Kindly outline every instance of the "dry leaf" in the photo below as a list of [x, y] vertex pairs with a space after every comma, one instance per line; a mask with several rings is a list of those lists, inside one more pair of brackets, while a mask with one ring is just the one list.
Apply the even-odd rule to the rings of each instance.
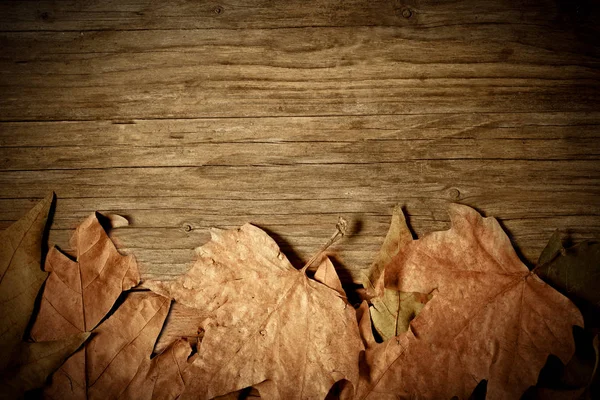
[[[48, 274], [41, 269], [43, 235], [51, 205], [53, 201], [53, 194], [39, 203], [22, 218], [0, 234], [0, 272], [1, 276], [0, 285], [0, 317], [3, 322], [3, 326], [0, 336], [0, 354], [10, 354], [13, 348], [22, 341], [23, 335], [31, 317], [38, 292]], [[6, 364], [0, 364], [0, 369], [4, 368]], [[3, 358], [0, 362], [5, 362], [8, 360]]]
[[76, 261], [72, 260], [55, 248], [50, 249], [46, 262], [46, 270], [51, 272], [43, 294], [39, 315], [32, 330], [32, 336], [37, 339], [42, 337], [46, 340], [56, 339], [70, 333], [90, 331], [101, 321], [123, 291], [134, 287], [140, 280], [139, 271], [134, 257], [120, 254], [100, 223], [96, 214], [92, 214], [78, 226], [71, 239], [71, 245], [76, 251]]
[[290, 399], [301, 398], [324, 398], [335, 382], [346, 379], [356, 387], [358, 375], [358, 356], [362, 347], [356, 325], [354, 310], [337, 291], [308, 278], [304, 270], [296, 270], [282, 253], [275, 242], [259, 228], [247, 224], [236, 230], [211, 230], [212, 240], [198, 249], [199, 259], [189, 272], [175, 282], [148, 282], [148, 287], [171, 296], [178, 302], [210, 312], [211, 316], [203, 322], [204, 338], [191, 367], [185, 371], [186, 392], [182, 398], [210, 398], [252, 386], [256, 386], [262, 397]]
[[572, 300], [580, 309], [584, 317], [587, 328], [600, 329], [600, 244], [587, 241], [566, 249], [562, 245], [560, 235], [557, 231], [552, 237], [541, 255], [535, 272], [544, 280]]
[[576, 348], [575, 353], [567, 365], [562, 364], [556, 357], [549, 357], [540, 374], [536, 386], [530, 388], [521, 399], [525, 400], [544, 399], [548, 400], [569, 399], [576, 399], [583, 400], [589, 398], [598, 398], [586, 394], [586, 392], [591, 392], [591, 385], [594, 379], [598, 364], [598, 337], [578, 327], [574, 329], [574, 335]]
[[374, 328], [382, 339], [386, 340], [408, 330], [409, 323], [419, 313], [431, 296], [427, 294], [398, 291], [384, 288], [384, 275], [385, 267], [399, 251], [403, 246], [412, 241], [412, 236], [400, 207], [395, 206], [390, 227], [382, 246], [367, 274], [363, 276], [363, 285], [366, 290], [367, 298], [371, 302], [370, 312]]
[[[38, 316], [32, 329], [32, 337], [36, 340], [57, 340], [72, 334], [79, 334], [91, 331], [110, 310], [122, 291], [129, 289], [139, 282], [139, 273], [135, 259], [131, 256], [124, 256], [119, 253], [99, 222], [97, 217], [94, 213], [84, 221], [76, 230], [71, 240], [71, 244], [76, 250], [76, 261], [72, 260], [54, 247], [49, 251], [46, 261], [46, 269], [50, 274], [45, 286]], [[91, 367], [89, 353], [90, 342], [87, 346], [71, 356], [53, 376], [52, 383], [45, 391], [46, 396], [60, 398], [86, 398], [86, 371]]]
[[[70, 360], [76, 361], [62, 368], [53, 375], [51, 386], [47, 387], [44, 394], [47, 399], [91, 399], [122, 398], [141, 399], [162, 398], [169, 399], [176, 398], [182, 387], [177, 385], [180, 378], [176, 361], [185, 362], [190, 351], [189, 345], [182, 356], [182, 346], [178, 344], [152, 360], [150, 358], [154, 344], [168, 312], [170, 300], [150, 292], [138, 292], [129, 294], [114, 314], [95, 329], [92, 337], [83, 350], [75, 354]], [[173, 382], [166, 387], [156, 387], [160, 370], [167, 377], [172, 378]], [[162, 394], [152, 398], [153, 393]]]
[[62, 340], [28, 343], [23, 343], [18, 347], [18, 351], [13, 353], [9, 366], [4, 374], [0, 383], [0, 398], [4, 398], [11, 399], [20, 398], [22, 394], [29, 390], [35, 389], [43, 386], [46, 381], [47, 377], [60, 367], [70, 355], [74, 353], [89, 337], [90, 333], [82, 333], [69, 336]]
[[428, 398], [468, 397], [478, 383], [486, 378], [488, 399], [516, 399], [530, 386], [536, 383], [539, 372], [549, 354], [556, 354], [565, 364], [574, 352], [572, 326], [583, 324], [581, 314], [569, 300], [543, 282], [519, 260], [508, 238], [495, 219], [481, 217], [474, 209], [461, 205], [451, 205], [450, 210], [452, 225], [451, 230], [432, 233], [403, 247], [385, 271], [385, 285], [398, 290], [429, 293], [435, 290], [434, 296], [421, 313], [412, 321], [408, 332], [380, 344], [375, 343], [367, 335], [365, 361], [360, 389], [360, 398], [394, 398], [398, 396]]
[[188, 366], [187, 360], [192, 350], [189, 343], [183, 339], [179, 339], [171, 344], [165, 351], [151, 360], [147, 358], [141, 366], [126, 390], [119, 398], [136, 400], [141, 399], [153, 400], [164, 399], [177, 399], [184, 390], [184, 383], [182, 373]]
[[[94, 336], [86, 345], [87, 369], [86, 367], [87, 399], [123, 398], [138, 399], [175, 399], [183, 390], [182, 379], [178, 371], [178, 364], [184, 364], [192, 348], [185, 342], [179, 342], [173, 347], [150, 361], [150, 355], [168, 312], [170, 304], [169, 299], [150, 292], [129, 293], [124, 302], [113, 315], [100, 325], [94, 332]], [[166, 386], [157, 384], [166, 380], [171, 382]]]
[[575, 331], [576, 353], [566, 366], [556, 360], [550, 358], [544, 367], [537, 385], [528, 392], [529, 398], [552, 399], [574, 399], [593, 398], [591, 384], [595, 378], [598, 362], [597, 330], [600, 325], [600, 319], [598, 315], [600, 311], [600, 297], [598, 290], [600, 283], [600, 246], [596, 243], [586, 241], [566, 249], [563, 246], [560, 234], [557, 230], [552, 236], [539, 258], [538, 264], [534, 270], [543, 280], [572, 300], [579, 308], [583, 315], [585, 321], [586, 331], [579, 330]]
[[39, 203], [22, 218], [0, 234], [0, 277], [0, 315], [3, 325], [0, 335], [0, 371], [0, 396], [7, 398], [16, 398], [26, 391], [42, 386], [47, 376], [59, 367], [69, 355], [75, 351], [87, 338], [88, 334], [81, 334], [69, 337], [61, 341], [37, 343], [23, 342], [25, 332], [31, 318], [38, 292], [47, 275], [41, 268], [43, 235], [54, 196], [54, 193]]

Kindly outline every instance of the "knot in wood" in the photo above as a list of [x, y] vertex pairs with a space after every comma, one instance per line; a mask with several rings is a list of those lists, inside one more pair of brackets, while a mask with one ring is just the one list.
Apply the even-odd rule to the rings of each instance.
[[403, 7], [405, 8], [402, 8], [400, 13], [403, 18], [407, 19], [411, 18], [413, 13], [411, 9], [407, 7]]
[[454, 200], [458, 200], [460, 197], [460, 191], [456, 188], [451, 188], [448, 193], [450, 198]]

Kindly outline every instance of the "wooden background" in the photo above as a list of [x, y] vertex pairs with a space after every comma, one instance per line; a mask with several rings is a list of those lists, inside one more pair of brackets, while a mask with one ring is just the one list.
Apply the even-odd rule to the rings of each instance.
[[132, 226], [115, 230], [112, 235], [125, 252], [137, 255], [145, 278], [170, 278], [185, 271], [194, 262], [194, 249], [208, 239], [207, 227], [231, 228], [249, 221], [269, 231], [299, 267], [333, 232], [339, 214], [351, 221], [351, 235], [331, 249], [343, 280], [358, 279], [360, 269], [367, 267], [385, 236], [394, 203], [404, 204], [416, 234], [448, 228], [447, 203], [459, 201], [500, 219], [526, 262], [532, 265], [555, 228], [570, 233], [574, 240], [599, 237], [600, 230], [600, 31], [600, 11], [596, 1], [517, 0], [395, 1], [390, 0], [174, 1], [128, 0], [102, 1], [0, 1], [0, 228], [6, 227], [53, 189], [59, 198], [49, 241], [69, 250], [67, 239], [77, 223], [94, 210], [119, 213], [129, 218]]

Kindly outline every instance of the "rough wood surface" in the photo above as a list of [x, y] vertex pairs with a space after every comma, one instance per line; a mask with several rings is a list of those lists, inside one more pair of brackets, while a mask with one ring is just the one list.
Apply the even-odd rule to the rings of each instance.
[[[49, 240], [68, 250], [69, 233], [85, 216], [96, 210], [127, 215], [132, 225], [112, 232], [122, 249], [138, 256], [144, 277], [170, 278], [185, 271], [194, 261], [194, 249], [208, 239], [207, 227], [234, 227], [250, 221], [267, 230], [299, 266], [332, 234], [338, 214], [351, 220], [351, 235], [330, 250], [343, 281], [357, 281], [359, 270], [368, 266], [384, 237], [394, 203], [404, 204], [416, 234], [448, 227], [447, 204], [458, 200], [499, 218], [526, 261], [532, 264], [555, 228], [570, 232], [575, 240], [600, 237], [600, 57], [599, 6], [589, 0], [475, 1], [318, 0], [308, 5], [300, 1], [111, 1], [0, 1], [0, 229], [7, 226], [53, 189], [59, 200]], [[184, 332], [185, 311], [173, 315], [174, 332]]]

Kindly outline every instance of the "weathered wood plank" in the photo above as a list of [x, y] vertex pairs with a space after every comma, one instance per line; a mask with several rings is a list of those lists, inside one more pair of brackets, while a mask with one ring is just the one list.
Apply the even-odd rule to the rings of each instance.
[[153, 1], [136, 0], [103, 2], [85, 1], [35, 1], [35, 7], [28, 6], [22, 2], [1, 2], [0, 13], [5, 16], [0, 29], [5, 30], [80, 30], [101, 29], [105, 30], [140, 29], [200, 29], [226, 27], [244, 28], [297, 26], [364, 25], [396, 24], [398, 20], [393, 2], [382, 0], [369, 1], [357, 0], [345, 1], [343, 4], [329, 1], [314, 1], [309, 8], [304, 2], [296, 0], [277, 2], [265, 0], [244, 0], [232, 2], [197, 1], [193, 0], [175, 1], [159, 6]]
[[[42, 170], [59, 169], [74, 170], [134, 167], [232, 166], [266, 166], [312, 164], [322, 165], [333, 164], [369, 164], [396, 163], [409, 160], [430, 160], [434, 155], [436, 160], [476, 159], [482, 162], [493, 160], [560, 160], [581, 159], [600, 160], [600, 138], [578, 139], [567, 141], [515, 139], [493, 140], [463, 139], [429, 140], [406, 140], [341, 143], [308, 142], [304, 143], [204, 144], [200, 146], [150, 147], [113, 146], [91, 147], [52, 147], [6, 148], [0, 149], [0, 168], [6, 171], [17, 170]], [[110, 154], [109, 160], [105, 154]]]
[[386, 164], [356, 164], [351, 166], [340, 164], [223, 167], [215, 166], [193, 167], [156, 167], [29, 171], [5, 171], [0, 176], [0, 198], [41, 197], [42, 193], [58, 190], [61, 197], [168, 196], [192, 196], [217, 198], [221, 195], [229, 199], [300, 199], [309, 197], [315, 199], [356, 198], [371, 198], [379, 192], [388, 199], [396, 197], [398, 193], [411, 193], [421, 197], [437, 195], [455, 186], [467, 196], [473, 191], [488, 193], [505, 191], [535, 193], [547, 193], [549, 183], [553, 192], [593, 192], [598, 189], [597, 162], [584, 160], [556, 161], [496, 160], [490, 163], [477, 160], [434, 160], [410, 161]]
[[104, 121], [0, 122], [0, 147], [62, 147], [109, 146], [152, 147], [196, 146], [204, 144], [227, 143], [243, 143], [352, 142], [396, 140], [439, 140], [448, 139], [499, 140], [563, 140], [596, 139], [600, 134], [600, 112], [566, 112], [562, 113], [489, 113], [390, 115], [341, 116], [327, 117], [285, 117], [194, 119], [172, 119]]
[[[160, 6], [150, 0], [132, 0], [103, 2], [93, 1], [56, 1], [47, 0], [33, 2], [0, 2], [0, 30], [8, 31], [23, 30], [27, 31], [36, 30], [57, 31], [179, 29], [210, 29], [221, 28], [234, 29], [335, 26], [388, 26], [403, 27], [431, 32], [435, 30], [435, 35], [468, 38], [497, 37], [500, 32], [507, 40], [517, 38], [522, 41], [542, 41], [557, 46], [564, 46], [571, 38], [586, 39], [593, 43], [593, 32], [598, 20], [598, 5], [594, 2], [584, 2], [545, 0], [524, 2], [516, 0], [484, 1], [467, 0], [459, 1], [417, 0], [406, 2], [398, 0], [352, 0], [341, 2], [325, 0], [311, 1], [311, 7], [306, 7], [305, 1], [293, 0], [276, 2], [268, 0], [240, 0], [228, 3], [208, 1], [184, 0], [166, 3]], [[546, 35], [539, 35], [540, 28], [544, 28]]]
[[211, 1], [179, 1], [160, 7], [150, 1], [131, 0], [114, 2], [54, 1], [38, 1], [34, 3], [13, 1], [1, 3], [0, 11], [4, 17], [0, 29], [5, 30], [63, 30], [178, 29], [199, 29], [232, 27], [239, 28], [276, 28], [292, 26], [326, 26], [399, 25], [419, 22], [424, 25], [447, 24], [457, 20], [484, 23], [526, 20], [539, 23], [560, 20], [560, 13], [566, 11], [555, 1], [529, 2], [525, 4], [514, 1], [478, 2], [478, 19], [474, 15], [472, 1], [450, 2], [419, 1], [414, 7], [399, 1], [375, 0], [352, 0], [341, 3], [319, 0], [312, 2], [311, 7], [305, 7], [305, 3], [295, 0], [280, 2], [264, 0], [244, 0], [222, 4]]
[[573, 113], [558, 118], [556, 114], [544, 115], [544, 122], [536, 123], [532, 118], [542, 118], [541, 114], [528, 114], [529, 126], [516, 126], [514, 120], [528, 118], [517, 113], [508, 117], [503, 114], [482, 115], [474, 121], [456, 116], [425, 115], [409, 116], [377, 116], [345, 118], [338, 117], [278, 118], [187, 120], [144, 120], [121, 124], [102, 122], [36, 123], [0, 123], [0, 170], [82, 169], [120, 167], [189, 166], [211, 165], [230, 166], [265, 165], [391, 163], [411, 160], [448, 159], [472, 159], [487, 160], [506, 159], [541, 160], [597, 159], [600, 155], [600, 114]]
[[[398, 202], [406, 206], [414, 217], [430, 217], [443, 220], [448, 202], [460, 201], [479, 207], [489, 214], [498, 216], [503, 219], [515, 219], [525, 216], [532, 218], [573, 215], [591, 215], [598, 211], [597, 188], [591, 187], [589, 191], [553, 191], [551, 196], [544, 196], [542, 191], [531, 191], [529, 196], [519, 197], [519, 193], [510, 188], [494, 191], [475, 186], [468, 190], [460, 186], [453, 186], [419, 195], [421, 192], [406, 193], [390, 191], [390, 187], [382, 187], [373, 192], [371, 196], [362, 198], [349, 195], [316, 199], [312, 196], [302, 198], [230, 199], [225, 192], [215, 197], [184, 196], [94, 197], [89, 196], [65, 198], [60, 193], [53, 225], [56, 229], [72, 229], [92, 212], [115, 213], [126, 216], [134, 226], [142, 228], [149, 227], [159, 227], [178, 228], [186, 232], [201, 227], [220, 226], [219, 216], [250, 218], [268, 216], [298, 217], [303, 215], [335, 219], [337, 215], [350, 215], [357, 214], [379, 216], [388, 216], [393, 205]], [[28, 211], [39, 199], [21, 198], [0, 198], [0, 223], [4, 225], [18, 219]], [[200, 225], [191, 224], [195, 220], [206, 221]]]
[[[307, 259], [330, 233], [337, 215], [343, 214], [360, 227], [353, 239], [336, 249], [350, 270], [344, 277], [358, 279], [356, 266], [368, 266], [387, 228], [390, 207], [397, 202], [405, 203], [418, 234], [444, 228], [447, 222], [446, 207], [448, 202], [458, 200], [481, 208], [489, 215], [498, 216], [506, 225], [527, 258], [534, 261], [552, 231], [557, 228], [572, 231], [576, 238], [596, 237], [599, 217], [597, 163], [590, 161], [540, 162], [506, 161], [483, 165], [481, 160], [440, 161], [418, 162], [398, 163], [381, 168], [370, 165], [315, 165], [262, 168], [257, 167], [231, 168], [148, 168], [54, 171], [4, 172], [0, 177], [7, 179], [1, 187], [14, 189], [20, 180], [26, 182], [25, 193], [2, 191], [0, 220], [7, 224], [30, 206], [30, 200], [13, 198], [42, 196], [45, 190], [58, 189], [60, 198], [51, 238], [64, 247], [67, 242], [67, 232], [89, 213], [95, 210], [120, 213], [132, 219], [132, 228], [115, 231], [116, 237], [126, 249], [139, 257], [147, 276], [171, 275], [185, 271], [193, 259], [192, 249], [206, 240], [208, 227], [232, 228], [251, 221], [273, 232], [282, 240], [282, 247], [297, 254], [297, 259]], [[99, 188], [107, 198], [97, 197]], [[277, 176], [265, 177], [261, 170]], [[140, 186], [140, 182], [153, 182], [149, 185]], [[147, 179], [151, 170], [155, 178]], [[193, 184], [199, 178], [205, 183]], [[470, 174], [477, 169], [476, 179]], [[80, 187], [89, 184], [89, 190]]]
[[74, 31], [60, 34], [32, 32], [0, 33], [3, 50], [0, 60], [2, 93], [0, 111], [0, 120], [53, 120], [275, 116], [297, 115], [396, 114], [479, 112], [595, 111], [600, 98], [598, 63], [596, 57], [568, 52], [553, 52], [523, 44], [502, 41], [464, 42], [441, 40], [408, 40], [394, 28], [307, 28], [275, 31], [249, 30], [243, 35], [231, 30], [207, 30], [196, 36], [186, 31], [174, 31], [96, 32], [84, 35]]

